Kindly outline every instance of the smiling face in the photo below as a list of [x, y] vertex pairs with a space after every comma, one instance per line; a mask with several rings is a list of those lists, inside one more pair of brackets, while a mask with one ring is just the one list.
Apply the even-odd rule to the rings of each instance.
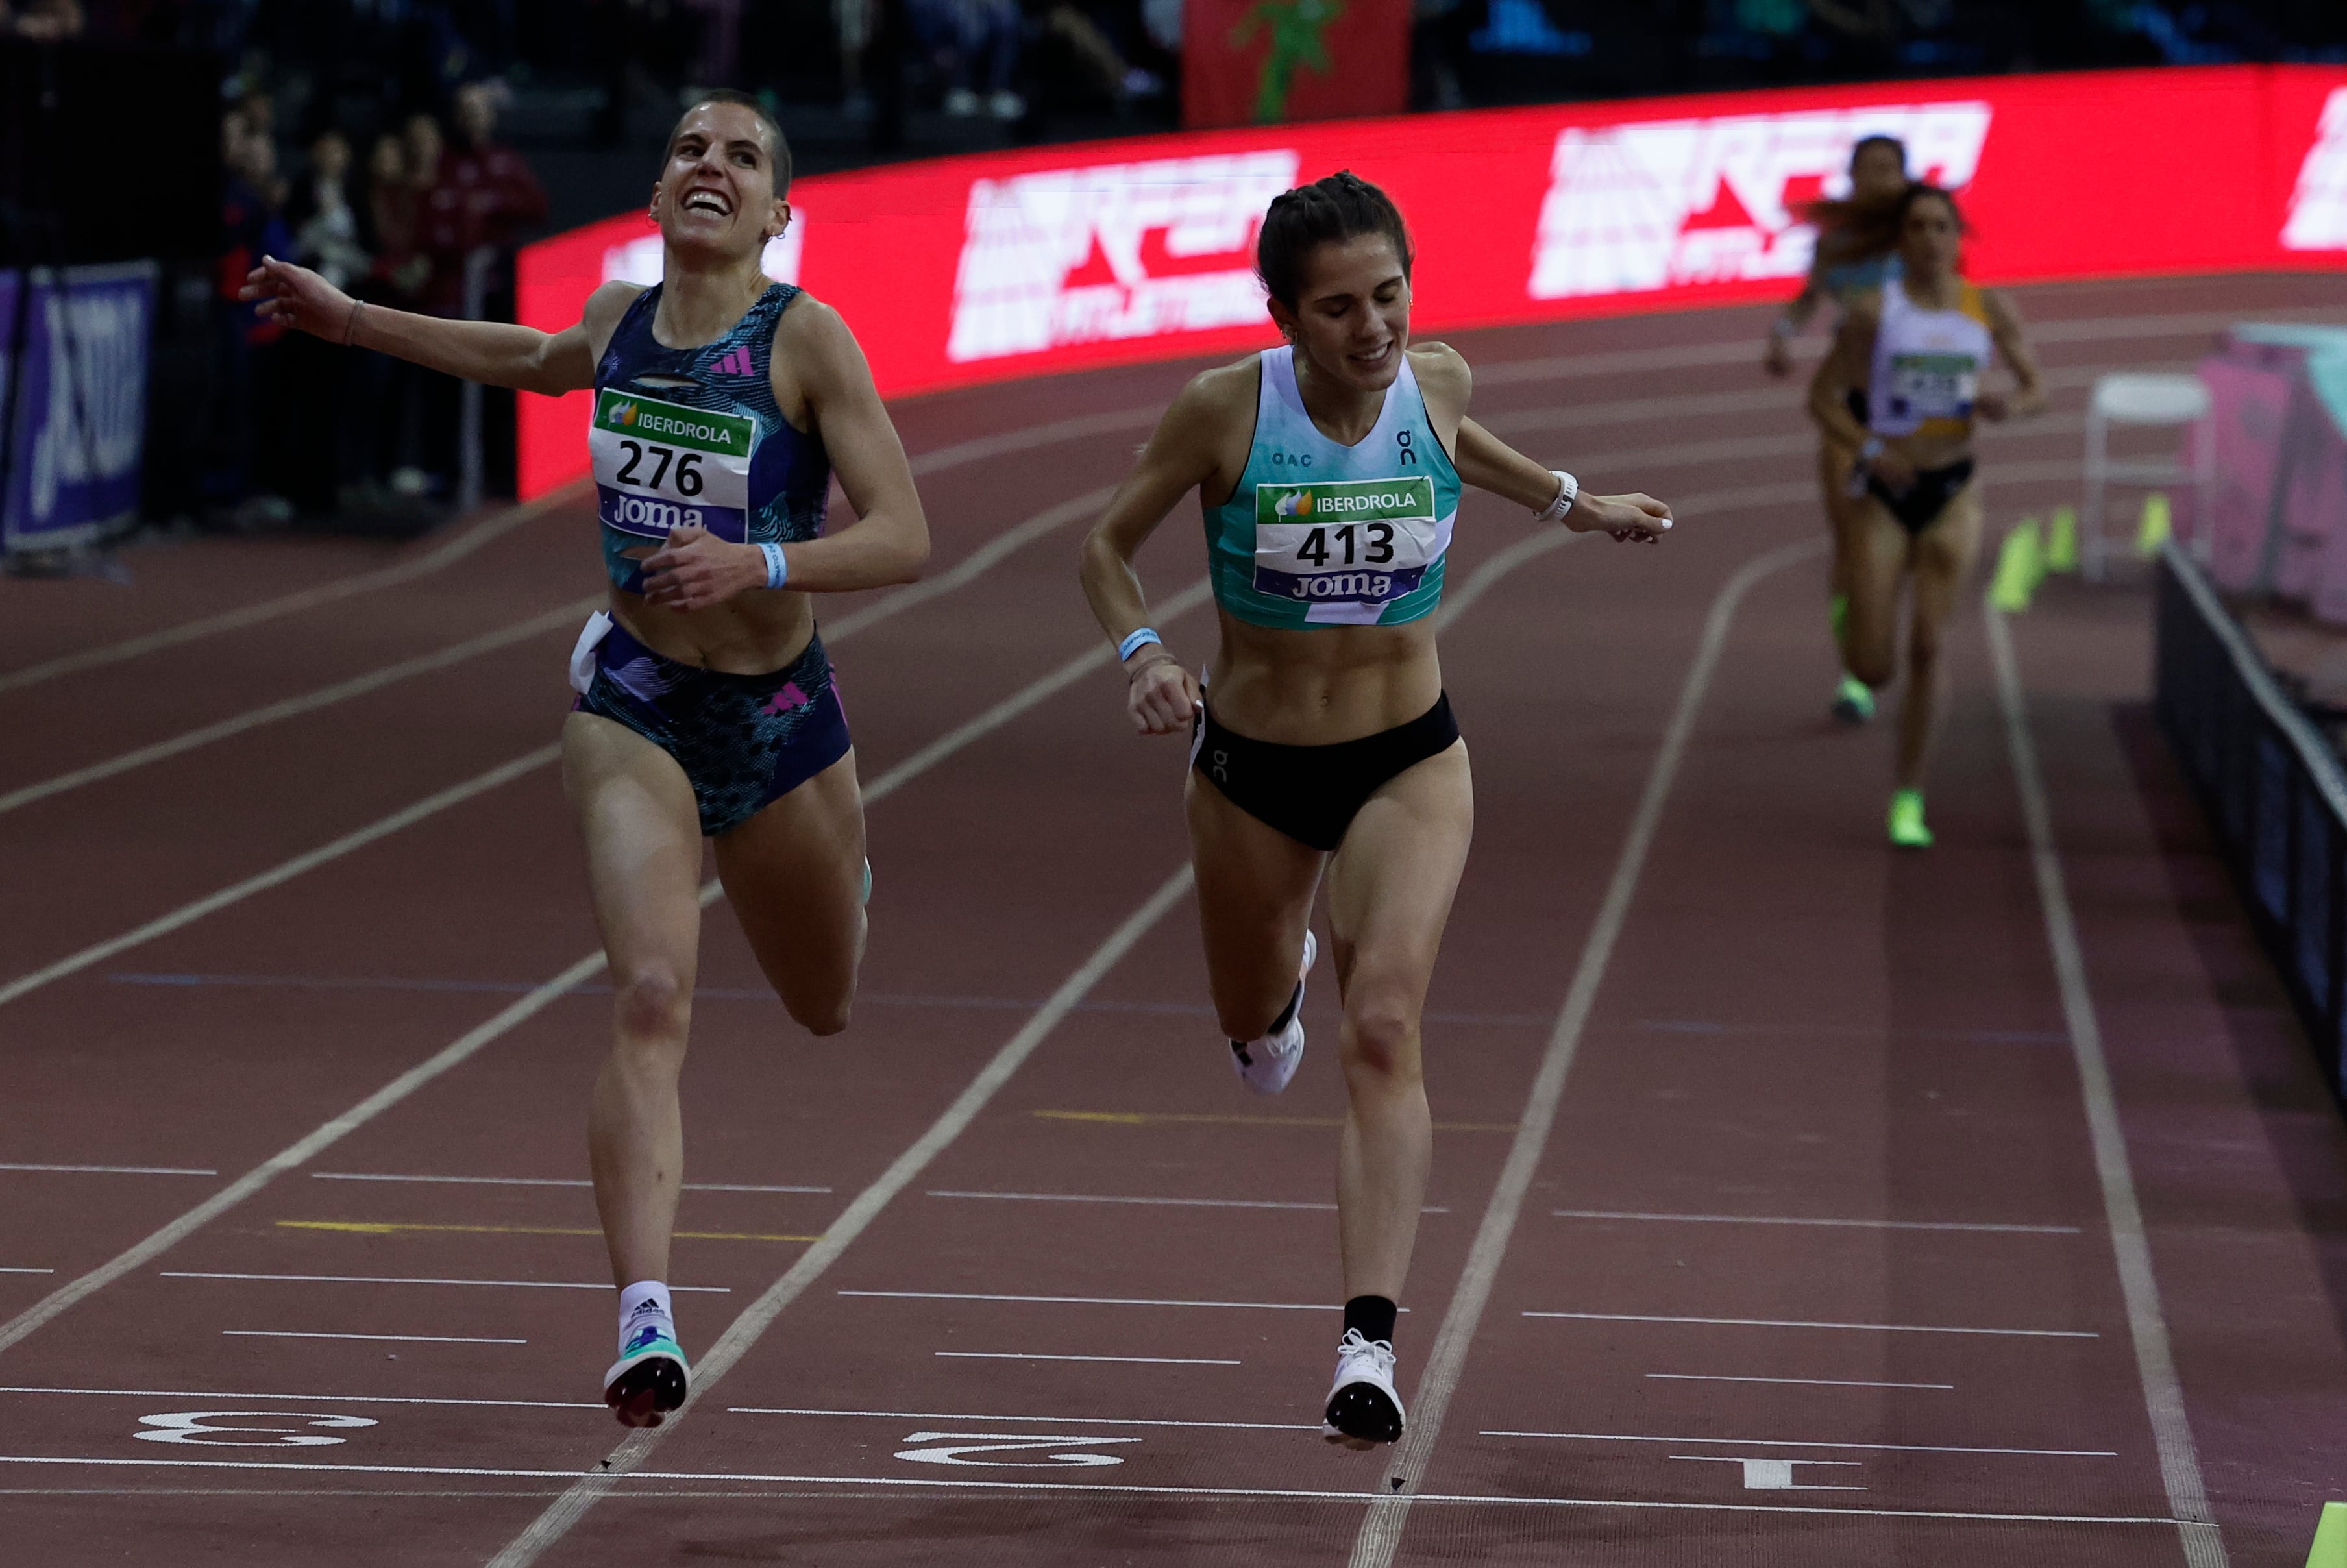
[[1382, 232], [1321, 243], [1313, 250], [1304, 269], [1304, 282], [1293, 309], [1276, 298], [1268, 302], [1275, 321], [1318, 371], [1337, 382], [1364, 392], [1383, 392], [1397, 378], [1409, 341], [1409, 284], [1392, 239]]
[[742, 105], [705, 103], [690, 111], [676, 128], [650, 212], [671, 249], [719, 256], [753, 255], [788, 225], [789, 204], [775, 191], [775, 162], [764, 125], [755, 112]]
[[1910, 275], [1922, 281], [1933, 281], [1955, 271], [1962, 244], [1962, 230], [1953, 206], [1943, 195], [1920, 195], [1909, 203], [1901, 227], [1899, 246], [1903, 267]]

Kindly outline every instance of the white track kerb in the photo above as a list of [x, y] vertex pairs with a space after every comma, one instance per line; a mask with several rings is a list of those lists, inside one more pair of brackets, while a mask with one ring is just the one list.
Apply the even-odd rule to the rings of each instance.
[[[1735, 571], [1715, 599], [1697, 648], [1532, 1084], [1517, 1132], [1414, 1394], [1410, 1420], [1388, 1476], [1395, 1490], [1372, 1503], [1356, 1538], [1349, 1568], [1389, 1568], [1412, 1507], [1411, 1482], [1426, 1474], [1449, 1405], [1549, 1137], [1580, 1040], [1635, 897], [1645, 864], [1737, 609], [1748, 590], [1767, 575], [1822, 551], [1826, 541], [1812, 539], [1770, 550]], [[1675, 511], [1698, 510], [1701, 497]], [[1804, 498], [1815, 493], [1812, 486], [1800, 487]]]
[[2227, 1568], [2229, 1557], [2209, 1506], [2174, 1358], [2100, 1030], [2054, 834], [2050, 804], [2028, 725], [2025, 697], [2005, 617], [1991, 605], [1984, 610], [2006, 739], [2030, 843], [2031, 859], [2068, 1033], [2079, 1075], [2088, 1129], [2143, 1393], [2156, 1443], [2161, 1473], [2189, 1568]]

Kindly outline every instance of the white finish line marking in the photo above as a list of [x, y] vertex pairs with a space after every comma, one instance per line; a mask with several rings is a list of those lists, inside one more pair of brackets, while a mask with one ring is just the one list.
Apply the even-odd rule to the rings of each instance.
[[[623, 1482], [668, 1482], [691, 1486], [728, 1485], [893, 1488], [909, 1491], [943, 1488], [1212, 1499], [1254, 1498], [1359, 1503], [1376, 1501], [1384, 1493], [1347, 1490], [1189, 1486], [999, 1480], [639, 1471], [599, 1473], [590, 1478], [618, 1490]], [[1947, 1521], [1955, 1522], [2077, 1524], [2213, 1529], [2162, 1516], [2032, 1513], [1625, 1500], [1617, 1498], [1533, 1497], [1489, 1494], [1418, 1494], [1414, 1501], [1424, 1504], [1664, 1512], [1719, 1512]], [[480, 1467], [374, 1465], [283, 1460], [0, 1455], [0, 1464], [175, 1469], [190, 1468], [338, 1474], [418, 1475], [576, 1481], [576, 1471]], [[661, 1496], [659, 1488], [630, 1485], [618, 1495]]]
[[[1049, 1436], [1032, 1433], [916, 1432], [902, 1440], [909, 1444], [931, 1443], [939, 1446], [907, 1448], [893, 1456], [901, 1460], [943, 1464], [1021, 1468], [1049, 1468], [1056, 1466], [1099, 1467], [1122, 1464], [1119, 1456], [1091, 1450], [1109, 1445], [1138, 1443], [1143, 1439], [1127, 1436]], [[1076, 1452], [1047, 1452], [1042, 1460], [974, 1459], [964, 1456], [1024, 1453], [1075, 1447]]]
[[[312, 1179], [385, 1183], [405, 1183], [589, 1188], [592, 1183], [586, 1179], [350, 1173], [339, 1172], [311, 1172]], [[723, 1184], [682, 1184], [682, 1191], [762, 1194], [828, 1194], [835, 1189], [826, 1185]]]
[[1062, 1354], [975, 1352], [940, 1350], [932, 1353], [938, 1358], [1004, 1359], [1024, 1361], [1058, 1361], [1132, 1364], [1239, 1366], [1242, 1362], [1235, 1359], [1133, 1357]]
[[231, 1337], [283, 1337], [404, 1343], [442, 1343], [498, 1345], [524, 1345], [528, 1342], [526, 1338], [368, 1334], [302, 1331], [270, 1331], [223, 1329], [221, 1334]]
[[1569, 1209], [1553, 1209], [1552, 1216], [1583, 1219], [1859, 1228], [1897, 1230], [2060, 1235], [2081, 1235], [2081, 1227], [2071, 1225], [1993, 1223], [1689, 1214]]
[[210, 1169], [94, 1164], [17, 1163], [0, 1163], [0, 1172], [82, 1173], [132, 1174], [207, 1177], [217, 1176], [219, 1172]]
[[302, 1402], [581, 1409], [605, 1409], [600, 1402], [523, 1400], [454, 1398], [359, 1396], [339, 1394], [234, 1392], [145, 1389], [117, 1389], [52, 1387], [0, 1387], [0, 1395], [40, 1395], [215, 1400], [291, 1400]]
[[1506, 1430], [1484, 1430], [1480, 1435], [1489, 1437], [1585, 1441], [1642, 1442], [1708, 1446], [1777, 1448], [1786, 1447], [1844, 1450], [1946, 1453], [2032, 1457], [2117, 1458], [2116, 1451], [1857, 1442], [1657, 1436], [1615, 1433], [1581, 1433]]
[[[349, 1283], [449, 1286], [481, 1286], [516, 1288], [543, 1288], [611, 1291], [610, 1282], [562, 1282], [405, 1276], [358, 1276], [328, 1275], [243, 1273], [213, 1271], [159, 1271], [159, 1278], [297, 1283]], [[731, 1287], [670, 1286], [671, 1294], [692, 1293], [729, 1294]]]
[[1755, 1319], [1747, 1318], [1554, 1311], [1524, 1311], [1522, 1316], [1532, 1318], [1716, 1326], [1758, 1327], [1980, 1336], [2099, 1339], [2100, 1334], [2091, 1331], [1905, 1325], [1852, 1322]]
[[[149, 1415], [139, 1418], [139, 1424], [159, 1430], [133, 1433], [139, 1440], [210, 1447], [302, 1447], [339, 1445], [346, 1439], [301, 1428], [329, 1429], [374, 1428], [375, 1419], [351, 1415], [266, 1410], [217, 1410]], [[211, 1422], [251, 1418], [275, 1421], [297, 1421], [302, 1427], [220, 1427]]]
[[1833, 1387], [1953, 1391], [1955, 1386], [1951, 1384], [1900, 1382], [1722, 1375], [1710, 1375], [1649, 1372], [1643, 1375], [1647, 1378], [1654, 1379]]
[[1144, 1298], [843, 1289], [835, 1293], [841, 1296], [900, 1299], [983, 1301], [1025, 1304], [1152, 1307], [1342, 1312], [1342, 1304], [1309, 1304], [1163, 1298]]
[[1747, 1491], [1861, 1491], [1868, 1490], [1861, 1486], [1801, 1482], [1796, 1479], [1795, 1465], [1859, 1468], [1860, 1461], [1723, 1456], [1670, 1455], [1671, 1460], [1680, 1461], [1736, 1464], [1742, 1466], [1742, 1484]]
[[1301, 1424], [1147, 1419], [979, 1414], [750, 1407], [728, 1407], [729, 1413], [929, 1421], [979, 1421], [998, 1423], [1029, 1422], [1061, 1426], [1133, 1426], [1277, 1431], [1320, 1431], [1319, 1423]]

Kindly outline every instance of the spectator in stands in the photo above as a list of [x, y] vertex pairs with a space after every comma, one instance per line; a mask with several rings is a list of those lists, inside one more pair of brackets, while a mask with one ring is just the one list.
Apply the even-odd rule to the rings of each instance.
[[25, 0], [12, 10], [5, 0], [0, 0], [0, 32], [12, 32], [22, 37], [39, 40], [58, 40], [79, 36], [85, 31], [86, 20], [79, 0]]
[[278, 188], [273, 141], [256, 132], [242, 110], [231, 110], [222, 118], [222, 248], [219, 266], [214, 362], [221, 395], [209, 401], [206, 416], [213, 422], [213, 438], [206, 444], [215, 464], [201, 482], [207, 501], [227, 510], [233, 527], [275, 526], [290, 518], [291, 508], [267, 487], [275, 449], [264, 450], [264, 433], [280, 403], [274, 351], [283, 329], [236, 298], [244, 275], [261, 256], [288, 254], [292, 241], [272, 193]]
[[1018, 0], [912, 0], [908, 7], [914, 33], [948, 84], [941, 106], [949, 116], [971, 117], [984, 110], [1001, 121], [1018, 120], [1026, 113], [1025, 100], [1010, 87], [1020, 53], [1021, 16]]
[[[287, 436], [282, 470], [284, 493], [299, 513], [320, 517], [336, 511], [343, 490], [369, 469], [374, 421], [367, 377], [351, 375], [352, 356], [305, 334], [292, 334], [277, 346], [287, 392], [284, 411]], [[351, 149], [339, 131], [328, 128], [313, 141], [308, 169], [296, 185], [286, 215], [296, 259], [347, 291], [372, 275], [373, 262], [351, 188]]]

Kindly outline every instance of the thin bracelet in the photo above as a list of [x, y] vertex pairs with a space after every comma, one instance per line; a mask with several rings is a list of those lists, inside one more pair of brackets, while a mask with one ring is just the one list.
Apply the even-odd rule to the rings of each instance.
[[1121, 662], [1128, 661], [1141, 648], [1153, 644], [1163, 645], [1161, 637], [1153, 628], [1143, 627], [1127, 635], [1119, 644], [1118, 656]]
[[1544, 524], [1561, 520], [1571, 509], [1578, 495], [1578, 482], [1574, 475], [1563, 471], [1551, 471], [1559, 483], [1558, 494], [1545, 507], [1536, 514], [1535, 523]]
[[765, 587], [770, 589], [781, 589], [787, 579], [787, 560], [781, 544], [771, 542], [761, 542], [758, 547], [764, 559], [766, 570]]
[[1859, 448], [1858, 460], [1860, 465], [1870, 465], [1885, 448], [1883, 438], [1878, 435], [1870, 434]]
[[342, 340], [342, 346], [350, 346], [353, 343], [356, 319], [365, 302], [360, 300], [354, 300], [353, 308], [346, 319], [344, 334]]

